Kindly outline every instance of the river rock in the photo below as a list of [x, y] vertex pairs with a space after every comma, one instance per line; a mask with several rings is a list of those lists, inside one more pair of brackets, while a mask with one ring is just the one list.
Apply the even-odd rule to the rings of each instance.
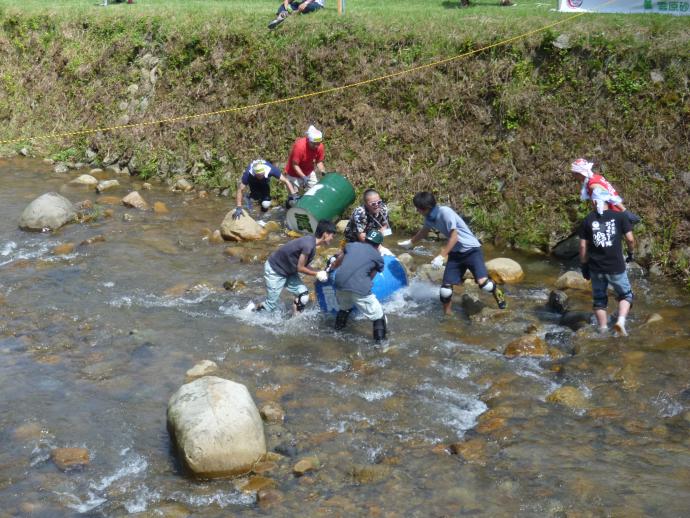
[[183, 178], [178, 178], [175, 182], [172, 189], [173, 191], [184, 192], [188, 192], [192, 190], [193, 190], [193, 185], [187, 180]]
[[467, 293], [463, 293], [461, 300], [461, 305], [463, 309], [468, 316], [479, 314], [486, 306], [481, 300], [478, 295], [474, 294]]
[[397, 257], [400, 263], [402, 263], [405, 268], [409, 271], [414, 264], [414, 260], [412, 256], [408, 253], [403, 253], [397, 256]]
[[591, 281], [585, 280], [581, 273], [577, 271], [568, 271], [561, 276], [556, 282], [555, 287], [558, 289], [574, 289], [587, 291], [591, 291]]
[[579, 254], [579, 236], [576, 234], [574, 234], [569, 237], [563, 240], [556, 244], [552, 251], [553, 255], [560, 259], [571, 259], [575, 257]]
[[301, 476], [308, 472], [315, 471], [319, 469], [320, 465], [319, 459], [315, 456], [310, 457], [306, 457], [297, 462], [293, 467], [293, 473], [297, 476]]
[[440, 285], [443, 278], [444, 268], [435, 269], [431, 264], [427, 263], [422, 265], [417, 268], [417, 275], [421, 280], [429, 282], [433, 284]]
[[93, 186], [98, 184], [98, 180], [94, 177], [89, 174], [84, 174], [70, 181], [70, 184], [84, 185], [89, 186]]
[[105, 171], [109, 173], [118, 175], [121, 171], [118, 165], [110, 165], [105, 168]]
[[358, 484], [368, 484], [377, 483], [387, 479], [390, 476], [392, 469], [389, 465], [375, 464], [369, 465], [353, 465], [350, 472], [354, 481]]
[[220, 226], [220, 231], [222, 236], [225, 240], [238, 241], [245, 241], [260, 240], [266, 238], [267, 232], [243, 209], [243, 216], [238, 219], [233, 219], [234, 209], [227, 213]]
[[655, 323], [663, 321], [663, 317], [659, 314], [657, 313], [652, 313], [647, 319], [642, 326], [646, 326]]
[[546, 401], [562, 405], [572, 409], [583, 409], [588, 406], [587, 399], [581, 391], [575, 387], [569, 386], [564, 386], [557, 389], [548, 396], [547, 396]]
[[524, 276], [524, 273], [519, 263], [509, 258], [494, 258], [485, 264], [491, 278], [500, 283], [516, 283], [522, 280]]
[[560, 320], [559, 325], [570, 328], [575, 331], [590, 324], [592, 317], [592, 313], [584, 311], [568, 311], [562, 315]]
[[451, 444], [448, 449], [452, 454], [460, 456], [468, 463], [478, 464], [483, 466], [486, 465], [486, 442], [481, 439], [472, 439], [465, 441]]
[[52, 252], [55, 255], [66, 255], [72, 253], [74, 250], [76, 245], [73, 243], [65, 243], [55, 247]]
[[561, 314], [565, 313], [567, 311], [569, 304], [568, 295], [564, 291], [560, 290], [552, 290], [549, 295], [548, 304], [548, 308], [551, 310]]
[[121, 199], [115, 196], [102, 196], [97, 199], [96, 202], [101, 205], [118, 205], [121, 203]]
[[164, 202], [156, 201], [153, 206], [153, 210], [155, 214], [165, 214], [169, 213], [169, 210]]
[[282, 423], [285, 418], [285, 412], [281, 406], [277, 403], [273, 401], [270, 401], [261, 406], [260, 411], [261, 416], [266, 422], [271, 423]]
[[31, 202], [24, 210], [21, 215], [18, 226], [24, 230], [34, 231], [51, 230], [56, 230], [74, 219], [76, 215], [76, 211], [72, 203], [66, 198], [54, 192], [50, 192], [42, 195]]
[[260, 507], [266, 509], [281, 503], [284, 498], [284, 494], [280, 491], [276, 489], [268, 488], [270, 489], [262, 489], [257, 492], [257, 500]]
[[246, 472], [267, 453], [263, 425], [258, 410], [245, 386], [231, 381], [212, 376], [205, 376], [182, 386], [170, 399], [167, 412], [168, 428], [187, 466], [197, 475], [207, 477], [227, 476]]
[[255, 492], [266, 489], [274, 488], [276, 484], [274, 480], [270, 478], [262, 476], [253, 476], [248, 479], [243, 481], [238, 484], [238, 489], [244, 492]]
[[506, 347], [504, 354], [507, 357], [512, 358], [520, 356], [538, 357], [547, 355], [548, 351], [546, 343], [543, 339], [536, 335], [526, 335], [510, 342]]
[[111, 189], [119, 186], [120, 185], [118, 181], [119, 180], [112, 179], [114, 180], [106, 180], [99, 182], [96, 186], [96, 192], [101, 193], [109, 189]]
[[338, 233], [344, 234], [346, 228], [349, 223], [349, 220], [339, 220], [337, 224], [336, 225], [336, 229]]
[[218, 365], [214, 362], [210, 360], [202, 360], [193, 367], [186, 372], [185, 377], [185, 383], [188, 383], [204, 376], [210, 375], [218, 371]]
[[133, 191], [127, 195], [122, 199], [122, 203], [125, 207], [135, 208], [139, 210], [149, 210], [149, 205], [137, 191]]
[[282, 228], [280, 224], [276, 221], [268, 221], [263, 227], [266, 232], [277, 232], [281, 231]]
[[61, 163], [56, 164], [54, 168], [54, 172], [58, 174], [63, 174], [68, 172], [69, 171], [69, 167], [65, 163], [59, 162]]
[[64, 471], [83, 467], [89, 464], [89, 451], [85, 448], [56, 448], [51, 451], [51, 458], [58, 468]]

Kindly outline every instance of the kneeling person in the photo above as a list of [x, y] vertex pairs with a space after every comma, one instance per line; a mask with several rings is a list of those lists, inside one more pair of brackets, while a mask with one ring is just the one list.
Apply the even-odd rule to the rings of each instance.
[[335, 329], [339, 330], [345, 327], [350, 313], [355, 306], [361, 311], [364, 316], [373, 322], [373, 338], [378, 344], [386, 338], [386, 319], [381, 305], [371, 290], [374, 276], [384, 270], [384, 261], [378, 249], [383, 241], [383, 235], [378, 230], [371, 230], [366, 234], [365, 242], [353, 242], [346, 245], [342, 253], [330, 268], [338, 270], [335, 279], [336, 297], [339, 308], [336, 318]]
[[261, 158], [250, 163], [244, 171], [238, 186], [236, 193], [236, 208], [233, 214], [233, 219], [239, 219], [242, 215], [242, 204], [245, 188], [249, 186], [249, 198], [261, 203], [261, 212], [267, 212], [271, 206], [272, 202], [270, 190], [270, 178], [273, 177], [285, 184], [290, 196], [294, 195], [296, 191], [286, 177], [282, 175], [279, 169], [269, 162]]
[[413, 203], [417, 211], [425, 217], [423, 227], [409, 240], [398, 242], [399, 246], [406, 248], [412, 248], [414, 244], [425, 237], [431, 229], [435, 229], [448, 239], [446, 244], [437, 257], [433, 259], [431, 263], [434, 268], [441, 269], [447, 256], [447, 261], [440, 290], [440, 297], [445, 315], [451, 314], [451, 301], [453, 293], [453, 285], [462, 283], [465, 272], [469, 269], [481, 289], [492, 294], [500, 309], [505, 309], [507, 305], [503, 291], [490, 279], [484, 261], [481, 245], [463, 219], [450, 207], [437, 205], [434, 195], [429, 192], [418, 192], [413, 199]]
[[264, 276], [267, 294], [264, 302], [255, 309], [273, 311], [277, 309], [277, 304], [281, 293], [284, 287], [295, 296], [293, 303], [293, 313], [302, 312], [309, 300], [309, 293], [301, 278], [300, 273], [316, 277], [320, 281], [325, 282], [328, 277], [326, 271], [315, 271], [308, 267], [314, 257], [317, 246], [330, 244], [336, 232], [335, 225], [329, 221], [323, 220], [318, 223], [315, 234], [295, 239], [282, 246], [267, 259], [264, 269]]

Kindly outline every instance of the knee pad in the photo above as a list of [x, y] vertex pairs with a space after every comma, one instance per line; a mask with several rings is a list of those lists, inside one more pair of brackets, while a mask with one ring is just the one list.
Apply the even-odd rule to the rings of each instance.
[[297, 311], [303, 311], [309, 301], [309, 293], [308, 291], [304, 291], [295, 297], [294, 301]]
[[440, 301], [444, 304], [448, 303], [451, 301], [453, 293], [452, 285], [448, 284], [443, 284], [440, 289], [439, 293]]
[[489, 278], [488, 278], [481, 284], [479, 284], [479, 286], [483, 291], [491, 293], [495, 291], [496, 287], [495, 283]]

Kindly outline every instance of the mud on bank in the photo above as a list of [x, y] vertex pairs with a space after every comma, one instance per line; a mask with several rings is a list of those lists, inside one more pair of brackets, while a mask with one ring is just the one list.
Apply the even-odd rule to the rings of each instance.
[[[595, 158], [630, 206], [645, 219], [638, 231], [643, 261], [690, 279], [690, 220], [687, 207], [690, 184], [690, 86], [690, 29], [676, 20], [638, 16], [620, 27], [613, 18], [596, 17], [577, 25], [545, 33], [446, 65], [336, 93], [239, 113], [63, 139], [29, 141], [3, 146], [4, 155], [26, 147], [30, 154], [72, 162], [117, 163], [144, 177], [183, 177], [220, 192], [233, 185], [247, 163], [259, 155], [282, 164], [294, 139], [313, 121], [325, 130], [328, 168], [345, 173], [358, 189], [377, 186], [392, 203], [397, 226], [414, 226], [418, 223], [408, 200], [415, 191], [428, 188], [472, 218], [474, 227], [496, 241], [547, 250], [570, 233], [587, 208], [578, 201], [579, 188], [566, 172], [568, 163], [579, 155]], [[4, 64], [0, 85], [0, 139], [134, 123], [247, 105], [355, 82], [478, 48], [543, 24], [537, 19], [518, 20], [510, 28], [472, 23], [433, 34], [423, 28], [384, 26], [378, 32], [359, 20], [326, 17], [299, 30], [266, 34], [225, 18], [176, 20], [130, 13], [110, 16], [82, 15], [67, 19], [8, 10], [0, 10], [0, 58]]]

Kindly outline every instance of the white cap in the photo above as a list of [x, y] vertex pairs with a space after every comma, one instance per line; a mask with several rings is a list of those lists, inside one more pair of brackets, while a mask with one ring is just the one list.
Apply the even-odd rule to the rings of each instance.
[[318, 143], [322, 142], [323, 138], [323, 136], [322, 132], [317, 129], [312, 125], [310, 125], [306, 133], [308, 140], [313, 143]]
[[269, 200], [265, 200], [261, 202], [261, 205], [264, 210], [265, 210], [269, 209], [271, 206], [271, 201]]
[[583, 158], [577, 158], [571, 165], [571, 172], [580, 174], [587, 178], [590, 178], [594, 175], [592, 170], [594, 163], [590, 162]]
[[262, 160], [256, 160], [252, 165], [251, 170], [251, 174], [255, 175], [260, 174], [266, 176], [268, 176], [271, 170], [270, 166], [266, 162]]

